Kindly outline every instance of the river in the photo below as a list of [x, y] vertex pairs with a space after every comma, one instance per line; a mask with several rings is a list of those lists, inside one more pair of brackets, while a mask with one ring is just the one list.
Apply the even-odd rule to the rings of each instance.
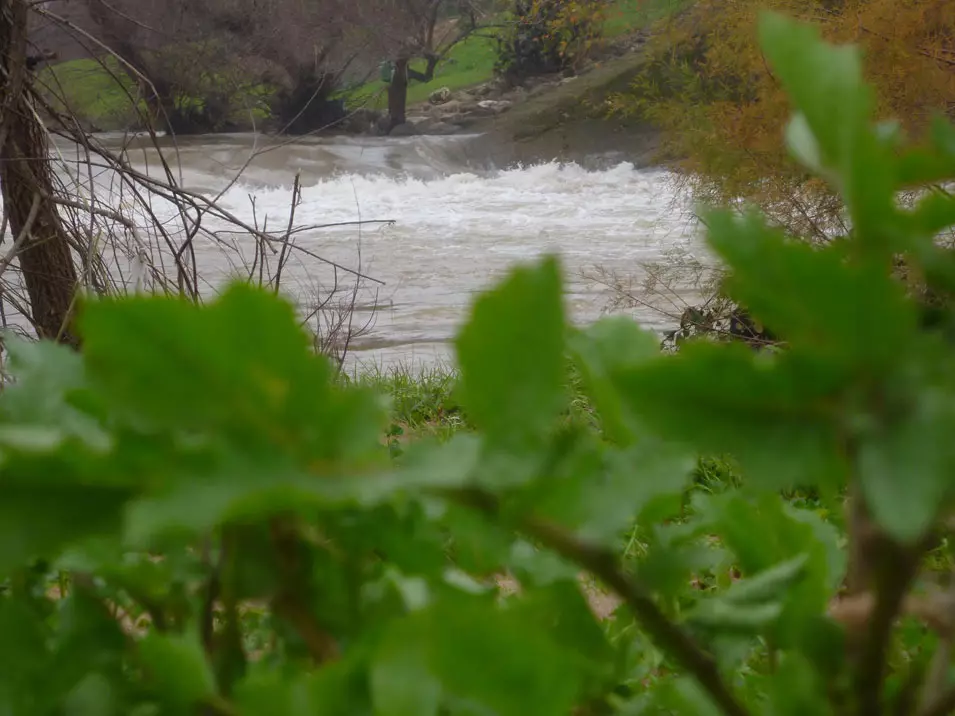
[[[359, 323], [372, 322], [351, 346], [351, 360], [382, 365], [431, 363], [449, 358], [449, 345], [474, 296], [514, 265], [550, 253], [559, 253], [565, 271], [568, 307], [575, 321], [593, 321], [607, 308], [610, 291], [582, 275], [599, 267], [638, 279], [646, 262], [659, 261], [669, 249], [697, 247], [694, 223], [674, 199], [670, 175], [661, 170], [639, 169], [612, 156], [595, 157], [587, 165], [547, 163], [533, 166], [493, 167], [483, 157], [474, 137], [349, 138], [341, 137], [284, 141], [247, 134], [178, 139], [174, 153], [171, 140], [165, 140], [186, 188], [221, 197], [221, 205], [237, 216], [280, 232], [288, 220], [294, 175], [300, 173], [303, 195], [294, 215], [296, 226], [361, 221], [393, 222], [304, 230], [296, 233], [296, 243], [308, 250], [288, 266], [282, 288], [302, 306], [335, 279], [331, 268], [313, 257], [318, 256], [352, 267], [381, 283], [365, 281], [359, 296]], [[231, 238], [231, 254], [209, 242], [197, 246], [199, 272], [213, 289], [254, 256], [254, 241], [248, 235]], [[134, 165], [149, 173], [158, 171], [155, 150], [142, 145], [128, 155]], [[659, 329], [673, 320], [655, 310], [638, 308], [630, 310], [643, 324]], [[110, 180], [97, 177], [100, 193]], [[68, 158], [69, 148], [59, 146], [60, 153]], [[344, 286], [348, 275], [338, 274]]]

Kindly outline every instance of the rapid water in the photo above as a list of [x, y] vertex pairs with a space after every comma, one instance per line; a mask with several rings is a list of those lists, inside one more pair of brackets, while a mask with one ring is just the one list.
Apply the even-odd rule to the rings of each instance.
[[[474, 137], [326, 138], [286, 142], [249, 135], [220, 135], [170, 142], [165, 149], [187, 189], [220, 196], [222, 206], [244, 220], [281, 232], [287, 224], [295, 173], [300, 173], [303, 194], [295, 212], [296, 242], [309, 253], [298, 253], [283, 277], [283, 289], [304, 307], [334, 282], [335, 272], [315, 255], [340, 263], [380, 282], [365, 281], [356, 299], [361, 308], [356, 321], [362, 325], [373, 315], [371, 325], [351, 346], [353, 359], [384, 364], [442, 360], [474, 294], [489, 286], [511, 266], [552, 252], [560, 255], [565, 272], [568, 306], [575, 321], [592, 321], [606, 309], [611, 292], [581, 275], [601, 268], [639, 279], [645, 263], [660, 260], [669, 249], [696, 247], [694, 223], [675, 201], [667, 172], [639, 169], [610, 157], [598, 157], [586, 168], [575, 164], [496, 168], [486, 162]], [[199, 272], [213, 289], [254, 257], [255, 242], [247, 235], [230, 235], [228, 251], [211, 242], [197, 243]], [[146, 173], [157, 173], [156, 151], [141, 144], [128, 152], [131, 162]], [[672, 320], [654, 310], [637, 308], [633, 312], [642, 323], [658, 329]], [[115, 190], [115, 179], [102, 172], [94, 179], [100, 193]], [[308, 226], [360, 221], [388, 222], [323, 228]], [[59, 146], [60, 155], [69, 160], [71, 147]], [[338, 273], [341, 286], [349, 286], [348, 274]], [[119, 138], [105, 140], [118, 146]]]

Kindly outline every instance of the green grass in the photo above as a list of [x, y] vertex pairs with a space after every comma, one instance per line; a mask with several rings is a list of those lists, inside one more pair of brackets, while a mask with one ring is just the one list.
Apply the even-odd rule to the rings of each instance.
[[[411, 81], [408, 91], [408, 105], [425, 102], [431, 92], [440, 87], [447, 87], [452, 90], [456, 90], [479, 84], [491, 78], [496, 58], [497, 47], [495, 38], [487, 34], [473, 36], [453, 47], [446, 58], [437, 67], [432, 81], [425, 84]], [[375, 109], [387, 109], [386, 84], [376, 79], [343, 93], [350, 105], [357, 106], [363, 105]], [[425, 68], [424, 61], [412, 63], [411, 68], [424, 72]]]
[[[476, 36], [452, 48], [447, 59], [439, 65], [431, 82], [426, 84], [411, 82], [408, 92], [408, 105], [423, 103], [436, 88], [447, 87], [453, 91], [481, 84], [492, 78], [497, 54], [497, 43], [489, 33]], [[688, 6], [693, 0], [615, 0], [607, 14], [604, 32], [605, 39], [612, 39], [636, 32]], [[374, 80], [349, 91], [345, 95], [351, 104], [362, 105], [377, 109], [384, 109], [388, 106], [384, 83], [379, 80]], [[411, 67], [424, 71], [423, 61]]]
[[46, 98], [59, 110], [70, 108], [99, 127], [106, 129], [127, 126], [134, 121], [137, 110], [129, 100], [137, 95], [137, 88], [115, 58], [110, 56], [102, 62], [94, 59], [79, 59], [46, 67], [38, 73], [38, 83]]

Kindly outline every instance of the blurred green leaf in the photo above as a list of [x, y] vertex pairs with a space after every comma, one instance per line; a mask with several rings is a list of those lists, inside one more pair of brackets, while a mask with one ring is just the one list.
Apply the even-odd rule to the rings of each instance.
[[755, 603], [778, 599], [800, 579], [804, 576], [808, 558], [807, 554], [800, 554], [794, 558], [787, 560], [767, 569], [761, 571], [746, 579], [735, 583], [722, 595], [722, 599], [739, 604]]
[[807, 560], [807, 555], [801, 555], [755, 574], [750, 578], [734, 583], [729, 589], [704, 599], [687, 616], [688, 621], [722, 633], [733, 632], [758, 633], [778, 620], [782, 614], [789, 589], [803, 576]]
[[952, 492], [951, 476], [955, 461], [955, 448], [951, 444], [951, 437], [955, 428], [955, 403], [951, 392], [927, 386], [912, 397], [914, 403], [909, 411], [898, 411], [866, 436], [859, 448], [859, 480], [865, 499], [873, 518], [895, 538], [906, 543], [915, 543], [929, 529], [945, 500]]
[[696, 460], [688, 450], [648, 437], [626, 449], [601, 448], [593, 438], [582, 436], [571, 451], [550, 472], [546, 477], [528, 489], [525, 499], [538, 513], [574, 530], [582, 539], [613, 545], [618, 543], [622, 531], [629, 526], [651, 500], [661, 495], [680, 494], [686, 487]]
[[758, 355], [742, 344], [720, 345], [702, 342], [685, 345], [678, 355], [661, 359], [636, 368], [618, 371], [614, 377], [622, 398], [659, 436], [691, 446], [705, 454], [733, 454], [739, 461], [746, 476], [767, 487], [784, 487], [807, 481], [822, 483], [840, 480], [843, 471], [830, 415], [831, 393], [838, 385], [827, 367], [801, 361], [786, 353], [776, 356]]
[[10, 335], [4, 341], [9, 354], [9, 367], [16, 380], [12, 385], [5, 387], [0, 404], [0, 415], [6, 424], [4, 430], [39, 430], [44, 428], [55, 431], [61, 440], [76, 438], [88, 448], [100, 452], [106, 451], [111, 443], [110, 437], [91, 415], [85, 413], [72, 404], [71, 397], [86, 387], [85, 370], [81, 356], [68, 347], [49, 341], [30, 341]]
[[826, 716], [833, 713], [833, 709], [827, 701], [824, 682], [820, 679], [812, 664], [797, 654], [784, 654], [780, 660], [775, 672], [771, 677], [768, 684], [771, 703], [769, 714], [773, 716], [803, 716], [807, 714]]
[[479, 297], [474, 305], [470, 319], [459, 334], [456, 344], [462, 380], [463, 402], [470, 417], [482, 431], [491, 446], [508, 451], [520, 452], [536, 445], [551, 426], [563, 402], [565, 322], [558, 260], [549, 258], [534, 267], [518, 267], [495, 288]]
[[414, 620], [408, 621], [399, 621], [391, 625], [375, 652], [370, 669], [369, 678], [375, 716], [433, 716], [438, 713], [441, 694], [441, 684], [429, 668], [426, 646]]
[[558, 716], [564, 716], [572, 706], [581, 687], [578, 657], [562, 648], [545, 630], [523, 618], [520, 613], [511, 613], [481, 601], [459, 599], [452, 603], [441, 603], [416, 616], [422, 639], [427, 643], [430, 669], [440, 680], [449, 696], [472, 701], [502, 716], [525, 716], [529, 713]]
[[641, 329], [635, 321], [626, 317], [611, 317], [599, 320], [584, 330], [572, 333], [570, 345], [575, 355], [589, 393], [592, 397], [607, 439], [622, 446], [630, 445], [637, 438], [639, 427], [620, 399], [611, 378], [613, 370], [638, 365], [660, 354], [659, 339], [652, 334]]
[[156, 686], [156, 693], [172, 705], [183, 708], [193, 706], [216, 696], [216, 687], [214, 674], [197, 636], [192, 634], [162, 634], [150, 631], [139, 643], [139, 657]]
[[897, 217], [894, 202], [895, 167], [890, 141], [879, 137], [871, 125], [875, 103], [873, 89], [863, 82], [861, 55], [858, 47], [851, 45], [836, 46], [822, 41], [818, 28], [771, 11], [762, 11], [759, 22], [760, 43], [773, 70], [795, 106], [796, 115], [790, 124], [788, 137], [799, 158], [807, 162], [810, 168], [819, 171], [839, 189], [851, 213], [854, 229], [870, 248], [879, 247], [884, 255], [889, 241], [896, 239]]
[[234, 284], [213, 304], [200, 308], [180, 299], [160, 297], [129, 297], [122, 300], [100, 300], [86, 306], [80, 318], [87, 368], [97, 388], [128, 418], [156, 428], [178, 431], [216, 431], [244, 449], [277, 448], [313, 461], [363, 456], [381, 449], [377, 439], [384, 424], [380, 403], [371, 391], [357, 388], [343, 390], [331, 385], [332, 371], [326, 359], [315, 355], [290, 306], [284, 299], [243, 284]]
[[886, 370], [895, 365], [916, 346], [917, 317], [914, 307], [906, 298], [904, 291], [881, 266], [848, 264], [837, 247], [816, 248], [805, 242], [788, 240], [779, 232], [770, 230], [763, 219], [753, 214], [740, 218], [728, 210], [707, 214], [708, 242], [726, 259], [732, 271], [727, 287], [730, 294], [796, 350], [803, 351], [854, 370]]

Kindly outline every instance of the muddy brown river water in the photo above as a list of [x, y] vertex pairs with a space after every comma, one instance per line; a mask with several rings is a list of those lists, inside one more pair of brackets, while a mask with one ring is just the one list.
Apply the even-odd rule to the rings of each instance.
[[[289, 143], [251, 134], [178, 139], [177, 166], [184, 187], [212, 195], [222, 192], [221, 203], [242, 219], [266, 221], [273, 230], [287, 221], [294, 177], [299, 172], [304, 190], [296, 214], [297, 226], [386, 219], [394, 223], [302, 230], [295, 239], [311, 253], [357, 269], [381, 282], [364, 286], [359, 299], [364, 315], [375, 305], [379, 306], [372, 325], [353, 345], [352, 360], [364, 363], [428, 363], [449, 358], [449, 344], [475, 293], [490, 285], [515, 263], [529, 261], [547, 252], [560, 254], [566, 275], [567, 303], [575, 321], [592, 321], [608, 306], [608, 290], [580, 276], [598, 266], [638, 277], [645, 262], [659, 260], [669, 249], [697, 247], [696, 228], [674, 198], [669, 173], [637, 168], [612, 156], [595, 157], [584, 165], [547, 163], [533, 166], [494, 167], [484, 158], [474, 137], [346, 138], [304, 139]], [[231, 236], [228, 251], [208, 241], [196, 246], [199, 270], [210, 293], [254, 255], [254, 242], [250, 236]], [[304, 305], [314, 292], [332, 281], [329, 267], [305, 256], [290, 266], [282, 285], [290, 297]], [[146, 172], [159, 171], [154, 149], [131, 151], [131, 161]], [[661, 329], [669, 320], [656, 311], [638, 308], [631, 311], [642, 323]], [[101, 171], [95, 177], [99, 194], [111, 191], [116, 179]], [[59, 153], [69, 161], [71, 147], [57, 146]], [[174, 214], [157, 203], [156, 214]]]

